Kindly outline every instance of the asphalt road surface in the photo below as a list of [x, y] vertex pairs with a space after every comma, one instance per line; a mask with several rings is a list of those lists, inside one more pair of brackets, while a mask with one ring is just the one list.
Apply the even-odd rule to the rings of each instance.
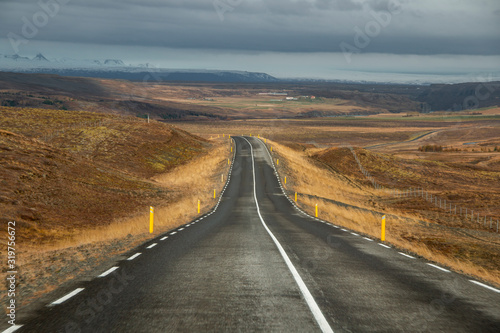
[[256, 138], [235, 137], [236, 147], [231, 174], [219, 204], [212, 213], [146, 243], [132, 251], [101, 275], [70, 290], [59, 290], [56, 298], [24, 322], [17, 332], [310, 332], [500, 332], [500, 294], [498, 290], [472, 281], [465, 276], [434, 266], [422, 259], [412, 257], [386, 245], [306, 215], [297, 209], [282, 192], [270, 155], [262, 142]]

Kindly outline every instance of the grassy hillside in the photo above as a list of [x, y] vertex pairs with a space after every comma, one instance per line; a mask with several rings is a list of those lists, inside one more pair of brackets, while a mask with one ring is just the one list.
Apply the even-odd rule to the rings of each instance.
[[171, 189], [151, 180], [153, 176], [163, 173], [205, 153], [210, 143], [171, 126], [155, 122], [148, 124], [144, 120], [86, 112], [0, 107], [0, 148], [2, 155], [0, 162], [0, 173], [2, 180], [2, 191], [0, 195], [0, 204], [4, 221], [16, 220], [23, 229], [21, 236], [33, 244], [51, 242], [58, 238], [70, 237], [75, 228], [91, 228], [110, 223], [115, 219], [128, 216], [148, 206], [168, 202], [175, 196]]
[[[500, 208], [498, 204], [500, 200], [500, 194], [496, 185], [500, 185], [500, 170], [497, 164], [479, 165], [472, 165], [468, 163], [441, 162], [418, 159], [404, 159], [391, 155], [373, 152], [362, 148], [355, 148], [353, 153], [347, 148], [330, 148], [314, 154], [313, 158], [325, 164], [337, 172], [347, 176], [356, 183], [370, 187], [371, 183], [363, 174], [353, 154], [358, 157], [359, 163], [374, 179], [376, 183], [387, 189], [407, 190], [411, 188], [421, 188], [432, 194], [455, 205], [474, 210], [484, 216], [486, 214], [496, 221], [500, 216]], [[400, 198], [390, 197], [385, 200], [386, 205], [431, 218], [436, 222], [452, 226], [466, 226], [470, 228], [480, 228], [477, 222], [458, 218], [441, 210], [428, 202], [419, 198]], [[434, 154], [447, 154], [447, 152], [442, 152]]]

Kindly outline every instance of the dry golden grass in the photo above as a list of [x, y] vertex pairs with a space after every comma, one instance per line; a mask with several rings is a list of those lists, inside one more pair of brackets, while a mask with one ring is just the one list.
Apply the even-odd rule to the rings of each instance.
[[[375, 238], [380, 240], [381, 213], [368, 209], [367, 197], [372, 195], [385, 196], [383, 191], [366, 188], [353, 183], [307, 158], [307, 153], [295, 150], [271, 141], [267, 139], [268, 144], [273, 146], [273, 159], [280, 158], [280, 163], [277, 168], [281, 178], [287, 175], [287, 185], [288, 195], [292, 198], [295, 192], [299, 192], [298, 203], [305, 211], [314, 216], [316, 203], [318, 206], [318, 216], [325, 220]], [[495, 243], [488, 244], [458, 232], [456, 230], [435, 224], [430, 221], [423, 221], [420, 217], [390, 209], [385, 209], [382, 213], [387, 214], [386, 241], [394, 246], [450, 268], [454, 270], [489, 282], [500, 287], [500, 268], [493, 263], [486, 264], [477, 257], [461, 254], [484, 252], [485, 257], [493, 255], [498, 247]], [[357, 207], [352, 207], [340, 205], [332, 200]], [[428, 246], [437, 242], [439, 246]]]
[[294, 187], [303, 195], [320, 197], [341, 202], [347, 204], [355, 204], [363, 207], [367, 207], [363, 200], [365, 195], [372, 193], [374, 190], [369, 188], [358, 186], [350, 186], [341, 175], [334, 174], [327, 169], [319, 167], [307, 157], [317, 151], [317, 149], [309, 149], [307, 154], [269, 140], [267, 144], [273, 147], [273, 154], [276, 158], [280, 158], [280, 163], [278, 169], [284, 176], [288, 174], [287, 183]]
[[[326, 199], [325, 204], [329, 200], [333, 200], [348, 205], [352, 205], [360, 208], [371, 209], [367, 196], [387, 196], [387, 192], [378, 190], [359, 184], [350, 182], [343, 176], [330, 170], [309, 158], [311, 156], [323, 149], [317, 148], [311, 148], [306, 151], [299, 151], [268, 139], [268, 147], [272, 147], [274, 160], [279, 157], [280, 163], [277, 167], [282, 179], [287, 175], [287, 183], [286, 188], [290, 190], [290, 195], [296, 190], [299, 194], [299, 201], [304, 203], [309, 202], [312, 207], [322, 198]], [[310, 213], [314, 213], [314, 209], [311, 207]], [[310, 197], [317, 197], [318, 199], [314, 200]]]
[[[224, 174], [224, 183], [227, 178], [228, 167], [227, 160], [231, 155], [227, 141], [220, 142], [205, 155], [194, 159], [188, 163], [177, 167], [168, 173], [159, 175], [153, 178], [160, 184], [176, 192], [176, 199], [162, 207], [155, 207], [154, 224], [154, 233], [150, 236], [155, 236], [184, 224], [197, 216], [205, 213], [215, 205], [216, 200], [213, 196], [215, 188], [217, 199], [224, 184], [220, 175]], [[127, 237], [129, 235], [142, 235], [149, 238], [149, 210], [143, 213], [129, 218], [114, 221], [108, 225], [88, 230], [75, 231], [71, 238], [59, 241], [51, 245], [44, 245], [43, 250], [52, 250], [78, 246], [91, 243], [104, 242]], [[201, 203], [201, 213], [197, 214], [197, 203], [199, 199]]]

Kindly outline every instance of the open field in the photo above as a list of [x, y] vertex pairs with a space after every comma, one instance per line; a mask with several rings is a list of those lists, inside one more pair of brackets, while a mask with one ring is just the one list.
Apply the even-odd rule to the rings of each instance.
[[[266, 84], [247, 83], [225, 84], [193, 83], [176, 83], [148, 80], [150, 82], [133, 82], [122, 80], [64, 77], [44, 74], [30, 74], [0, 73], [0, 104], [6, 106], [14, 106], [93, 111], [106, 113], [123, 114], [144, 117], [147, 113], [154, 119], [183, 120], [269, 118], [285, 118], [331, 116], [353, 114], [374, 114], [387, 112], [410, 111], [417, 111], [421, 109], [420, 102], [411, 99], [413, 95], [408, 93], [409, 86], [381, 86], [375, 85], [369, 89], [362, 85], [331, 84], [327, 85], [286, 83]], [[418, 91], [415, 86], [412, 91]]]
[[86, 112], [24, 108], [0, 107], [0, 114], [0, 172], [2, 183], [0, 206], [2, 213], [2, 234], [5, 238], [7, 221], [16, 221], [17, 263], [21, 276], [19, 302], [25, 304], [41, 293], [51, 290], [67, 280], [82, 274], [149, 237], [149, 206], [155, 206], [155, 235], [183, 224], [197, 215], [196, 209], [197, 199], [202, 201], [202, 212], [214, 205], [213, 193], [214, 189], [219, 193], [222, 187], [221, 175], [228, 170], [229, 144], [223, 140], [209, 142], [172, 126], [153, 121], [149, 124], [142, 119]]
[[[424, 143], [439, 143], [444, 146], [449, 145], [461, 145], [468, 142], [487, 143], [483, 148], [494, 149], [496, 143], [495, 138], [495, 132], [500, 123], [500, 108], [496, 108], [498, 113], [483, 115], [471, 115], [456, 113], [451, 115], [435, 114], [406, 117], [406, 113], [386, 115], [385, 114], [360, 117], [330, 117], [306, 119], [252, 119], [232, 121], [175, 122], [176, 125], [190, 132], [206, 138], [213, 137], [220, 133], [261, 135], [280, 142], [309, 143], [321, 147], [329, 147], [344, 144], [363, 147], [374, 147], [382, 144], [380, 151], [385, 151], [390, 146], [396, 145], [393, 152], [397, 152], [401, 146], [406, 145], [410, 150]], [[451, 134], [457, 137], [456, 141], [451, 141]], [[472, 150], [473, 146], [463, 147]]]
[[136, 116], [143, 116], [148, 113], [154, 119], [211, 119], [286, 118], [328, 116], [351, 114], [375, 114], [388, 111], [382, 106], [372, 106], [362, 103], [356, 103], [346, 99], [304, 96], [298, 90], [291, 87], [285, 91], [285, 95], [262, 95], [262, 91], [284, 91], [266, 86], [242, 86], [234, 87], [230, 85], [217, 87], [208, 84], [190, 85], [176, 85], [164, 83], [144, 84], [111, 80], [86, 79], [81, 85], [92, 87], [87, 94], [77, 95], [72, 92], [65, 94], [57, 93], [49, 94], [43, 90], [37, 93], [28, 93], [14, 89], [9, 89], [0, 94], [3, 105], [60, 109], [71, 109], [115, 113], [123, 113]]
[[494, 82], [479, 84], [475, 82], [453, 85], [387, 85], [373, 84], [294, 82], [260, 83], [218, 83], [166, 82], [150, 73], [144, 73], [144, 80], [140, 82], [121, 80], [69, 77], [46, 74], [25, 74], [0, 72], [0, 105], [90, 111], [144, 117], [149, 114], [151, 118], [158, 120], [191, 120], [244, 119], [311, 118], [350, 115], [367, 115], [407, 113], [413, 115], [422, 112], [437, 111], [458, 113], [464, 106], [464, 101], [471, 96], [477, 87], [488, 87], [489, 93], [486, 99], [484, 95], [476, 106], [481, 108], [473, 111], [485, 115], [490, 114], [489, 108], [497, 107], [500, 103], [500, 82]]

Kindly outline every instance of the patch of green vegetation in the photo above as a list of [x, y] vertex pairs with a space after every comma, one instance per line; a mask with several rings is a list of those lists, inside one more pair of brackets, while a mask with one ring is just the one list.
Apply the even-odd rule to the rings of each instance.
[[154, 162], [148, 162], [148, 163], [152, 169], [153, 169], [157, 172], [161, 172], [165, 171], [166, 167], [167, 166], [163, 163], [158, 161]]
[[1, 105], [4, 106], [9, 106], [14, 107], [18, 105], [18, 102], [14, 100], [3, 100]]

